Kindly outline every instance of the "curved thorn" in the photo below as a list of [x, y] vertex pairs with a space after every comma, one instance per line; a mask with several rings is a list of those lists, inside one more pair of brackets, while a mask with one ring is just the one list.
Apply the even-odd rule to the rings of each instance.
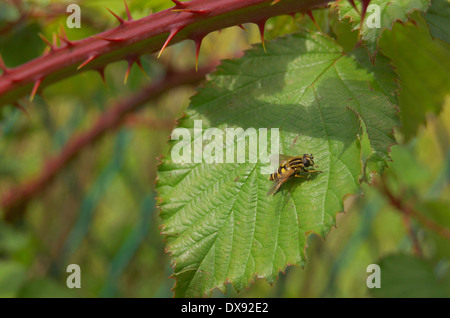
[[101, 75], [102, 82], [106, 85], [105, 73], [104, 70], [105, 72], [104, 68], [100, 68], [100, 69], [95, 70], [99, 73], [100, 77]]
[[292, 13], [290, 14], [291, 16], [294, 23], [295, 21], [296, 13]]
[[72, 41], [70, 41], [62, 36], [58, 35], [59, 39], [63, 42], [68, 46], [72, 46], [74, 45]]
[[27, 110], [21, 105], [17, 102], [15, 102], [14, 101], [13, 106], [17, 108], [29, 118], [30, 118], [30, 116]]
[[42, 83], [42, 79], [39, 79], [35, 81], [29, 98], [29, 101], [32, 102], [36, 94], [38, 89], [39, 89], [40, 84]]
[[53, 44], [49, 41], [46, 38], [42, 33], [38, 33], [38, 35], [45, 43], [46, 44], [47, 44], [49, 48], [50, 46], [50, 50], [53, 50], [54, 48]]
[[368, 6], [370, 2], [370, 0], [362, 0], [362, 6], [361, 17], [360, 30], [362, 27], [363, 23], [367, 10]]
[[175, 5], [175, 7], [179, 7], [183, 8], [187, 6], [187, 3], [181, 2], [183, 1], [175, 0], [171, 0]]
[[52, 43], [55, 48], [59, 47], [58, 46], [57, 38], [57, 34], [56, 33], [52, 33]]
[[128, 21], [132, 21], [133, 19], [132, 17], [128, 6], [126, 0], [124, 0], [124, 3], [127, 15]]
[[93, 60], [97, 57], [92, 55], [90, 56], [81, 64], [77, 67], [77, 70], [79, 70], [89, 63], [93, 61]]
[[50, 51], [51, 53], [51, 48], [49, 46], [45, 46], [44, 50], [43, 51], [42, 55], [45, 55], [49, 53]]
[[136, 63], [145, 76], [148, 78], [148, 76], [143, 67], [139, 57], [128, 58], [128, 66], [127, 70], [125, 74], [124, 80], [124, 84], [126, 84], [132, 67], [134, 63]]
[[348, 0], [354, 9], [359, 13], [360, 13], [354, 1], [355, 0]]
[[242, 24], [237, 25], [238, 27], [247, 32], [248, 32]]
[[60, 34], [57, 35], [62, 42], [66, 43], [67, 46], [73, 46], [73, 42], [69, 40], [68, 39], [66, 32], [62, 23], [60, 25]]
[[127, 70], [125, 74], [124, 80], [124, 84], [126, 84], [131, 70], [133, 63], [134, 65], [134, 60], [132, 59], [128, 61], [128, 66]]
[[173, 38], [180, 30], [181, 29], [172, 29], [170, 33], [164, 44], [159, 53], [157, 57], [158, 58], [159, 58], [166, 47]]
[[274, 0], [271, 4], [271, 6], [274, 5], [280, 1], [282, 0]]
[[138, 66], [145, 76], [147, 78], [149, 78], [148, 74], [145, 71], [145, 70], [142, 65], [140, 58], [137, 58], [135, 61], [135, 62]]
[[201, 44], [204, 36], [201, 36], [195, 40], [196, 53], [195, 62], [195, 68], [197, 72], [198, 70], [198, 60]]
[[126, 23], [126, 21], [112, 11], [108, 8], [105, 8], [119, 21], [120, 25], [122, 25]]
[[315, 25], [320, 32], [320, 28], [315, 19], [311, 10], [310, 10], [306, 12], [307, 14]]
[[60, 29], [61, 37], [67, 40], [68, 40], [67, 34], [65, 30], [64, 26], [61, 22], [60, 27]]
[[261, 41], [264, 51], [267, 52], [265, 47], [264, 32], [265, 28], [265, 24], [267, 20], [263, 20], [256, 23], [259, 29], [261, 38]]

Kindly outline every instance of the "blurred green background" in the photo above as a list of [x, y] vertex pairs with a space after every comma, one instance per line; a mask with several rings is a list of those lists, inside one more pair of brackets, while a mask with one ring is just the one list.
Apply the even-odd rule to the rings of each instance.
[[[167, 151], [166, 142], [174, 123], [188, 105], [190, 96], [195, 93], [195, 87], [180, 87], [145, 105], [117, 130], [110, 132], [97, 143], [83, 150], [75, 161], [65, 167], [44, 191], [27, 206], [25, 217], [15, 224], [0, 223], [0, 297], [172, 297], [173, 278], [169, 255], [165, 253], [159, 226], [160, 221], [155, 203], [154, 185], [157, 167], [157, 157]], [[349, 196], [345, 202], [347, 213], [337, 214], [337, 225], [324, 240], [313, 233], [309, 237], [306, 268], [288, 267], [273, 286], [259, 279], [246, 290], [238, 294], [230, 284], [226, 297], [412, 297], [417, 296], [450, 297], [450, 241], [419, 220], [406, 216], [390, 205], [380, 187], [363, 184], [362, 195]], [[28, 116], [11, 105], [0, 109], [0, 197], [9, 189], [36, 176], [50, 156], [55, 155], [74, 134], [85, 131], [117, 100], [133, 94], [150, 81], [162, 78], [168, 66], [176, 70], [193, 68], [195, 58], [194, 43], [185, 41], [166, 50], [158, 61], [153, 55], [143, 56], [142, 63], [149, 78], [145, 77], [137, 67], [133, 67], [127, 85], [122, 84], [127, 65], [125, 61], [109, 65], [106, 70], [106, 86], [95, 72], [85, 72], [49, 87], [30, 104], [24, 99], [21, 104], [27, 109]], [[393, 160], [382, 179], [395, 195], [412, 204], [419, 214], [443, 227], [450, 228], [450, 97], [448, 99], [441, 115], [430, 115], [426, 124], [413, 139], [405, 143], [400, 133], [395, 134], [400, 145], [391, 147]], [[74, 1], [37, 1], [8, 1], [0, 3], [0, 51], [7, 66], [14, 67], [42, 54], [46, 45], [37, 37], [40, 32], [50, 39], [67, 17], [66, 6]], [[256, 25], [245, 25], [247, 32], [236, 27], [207, 35], [201, 49], [200, 66], [219, 59], [232, 58], [260, 41]], [[76, 1], [82, 7], [82, 29], [65, 29], [70, 40], [81, 39], [115, 26], [118, 22], [106, 11], [105, 6], [124, 17], [125, 13], [122, 0]], [[266, 40], [305, 28], [316, 29], [308, 17], [297, 15], [295, 19], [285, 16], [270, 19], [266, 29]], [[127, 2], [135, 19], [172, 6], [169, 0], [136, 0]], [[383, 288], [371, 291], [366, 285], [368, 264], [381, 264], [385, 266], [382, 275]], [[73, 290], [66, 287], [68, 264], [77, 264], [81, 266], [82, 288]], [[332, 30], [344, 45], [352, 47], [357, 37], [343, 24]], [[329, 23], [336, 19], [330, 10], [313, 12], [322, 31], [330, 31]], [[215, 291], [213, 297], [224, 297], [222, 293]]]

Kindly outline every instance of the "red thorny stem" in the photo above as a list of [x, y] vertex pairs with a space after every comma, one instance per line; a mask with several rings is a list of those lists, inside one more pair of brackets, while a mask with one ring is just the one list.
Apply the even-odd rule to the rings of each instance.
[[210, 72], [214, 69], [215, 65], [212, 65], [197, 69], [198, 71], [192, 70], [168, 73], [165, 78], [150, 84], [137, 93], [116, 103], [117, 104], [102, 114], [90, 129], [83, 133], [73, 136], [66, 144], [58, 154], [46, 161], [40, 170], [40, 174], [23, 184], [11, 189], [5, 193], [0, 202], [0, 206], [4, 211], [4, 219], [10, 222], [22, 216], [26, 209], [25, 208], [28, 202], [44, 190], [61, 170], [81, 153], [81, 150], [91, 145], [98, 140], [108, 132], [120, 126], [126, 120], [126, 116], [131, 113], [150, 100], [155, 99], [174, 87], [197, 84]]
[[188, 39], [195, 40], [198, 52], [202, 38], [211, 32], [232, 26], [239, 26], [244, 23], [254, 22], [261, 28], [267, 19], [274, 16], [304, 12], [326, 5], [331, 0], [281, 0], [277, 1], [269, 0], [194, 0], [183, 2], [171, 0], [176, 4], [172, 8], [155, 13], [138, 20], [133, 20], [129, 14], [126, 20], [115, 15], [120, 22], [118, 27], [79, 41], [70, 41], [62, 31], [59, 35], [60, 45], [56, 45], [49, 41], [51, 50], [39, 57], [15, 68], [8, 68], [0, 62], [3, 73], [0, 77], [0, 105], [13, 104], [21, 97], [29, 95], [30, 100], [46, 86], [87, 70], [96, 70], [102, 75], [106, 66], [110, 63], [121, 60], [126, 60], [130, 63], [138, 63], [141, 55], [159, 51], [166, 46]]

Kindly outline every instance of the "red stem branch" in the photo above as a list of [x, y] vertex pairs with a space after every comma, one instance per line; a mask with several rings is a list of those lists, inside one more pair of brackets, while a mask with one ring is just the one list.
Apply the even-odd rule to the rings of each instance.
[[418, 212], [407, 203], [403, 202], [402, 198], [395, 196], [389, 188], [384, 180], [381, 180], [380, 190], [388, 199], [390, 204], [403, 214], [407, 218], [411, 217], [415, 219], [420, 222], [423, 226], [432, 231], [436, 233], [442, 237], [450, 240], [450, 229], [444, 227], [432, 220], [427, 217], [423, 214]]
[[[149, 54], [161, 49], [165, 44], [173, 44], [189, 38], [197, 43], [208, 33], [228, 27], [253, 22], [261, 26], [268, 18], [279, 15], [306, 12], [325, 5], [332, 0], [282, 0], [275, 3], [271, 0], [192, 0], [176, 5], [171, 9], [161, 11], [138, 20], [124, 20], [120, 17], [120, 25], [115, 28], [79, 41], [70, 41], [61, 34], [63, 45], [53, 48], [46, 54], [15, 68], [7, 68], [0, 77], [0, 106], [14, 103], [20, 98], [32, 92], [31, 99], [34, 93], [53, 83], [87, 70], [94, 70], [102, 72], [108, 64], [120, 60], [135, 61], [143, 54]], [[169, 35], [173, 36], [168, 43], [166, 41]]]
[[46, 162], [41, 169], [41, 173], [33, 179], [7, 191], [1, 200], [1, 206], [4, 210], [4, 216], [5, 220], [10, 222], [24, 215], [26, 204], [44, 190], [51, 182], [57, 174], [79, 155], [82, 150], [96, 142], [109, 131], [116, 129], [123, 123], [127, 115], [137, 110], [140, 106], [149, 101], [157, 98], [172, 88], [184, 85], [198, 84], [206, 75], [214, 69], [213, 65], [198, 69], [198, 71], [192, 70], [187, 71], [170, 73], [163, 79], [151, 84], [132, 96], [121, 101], [101, 115], [96, 122], [88, 131], [72, 137], [58, 154]]

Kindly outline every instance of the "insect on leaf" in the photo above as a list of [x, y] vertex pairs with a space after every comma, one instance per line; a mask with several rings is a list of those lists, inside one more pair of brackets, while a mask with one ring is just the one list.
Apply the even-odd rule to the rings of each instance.
[[[367, 132], [372, 150], [372, 157], [381, 171], [388, 157], [388, 147], [394, 143], [391, 129], [398, 124], [397, 111], [391, 94], [396, 87], [393, 73], [386, 60], [380, 58], [374, 67], [359, 50], [346, 55], [336, 43], [324, 35], [308, 33], [280, 38], [266, 45], [267, 53], [260, 46], [247, 52], [243, 58], [223, 62], [218, 70], [192, 100], [186, 115], [179, 123], [179, 128], [184, 128], [194, 136], [195, 120], [201, 120], [203, 132], [212, 127], [224, 132], [228, 128], [254, 129], [279, 128], [279, 153], [296, 156], [306, 153], [314, 155], [314, 160], [323, 172], [314, 174], [310, 179], [292, 178], [284, 183], [275, 196], [265, 196], [272, 183], [262, 171], [261, 152], [258, 148], [258, 162], [206, 163], [173, 162], [171, 150], [160, 166], [157, 188], [163, 224], [162, 231], [174, 265], [175, 295], [179, 297], [196, 297], [209, 295], [214, 288], [224, 291], [228, 282], [240, 291], [256, 278], [266, 278], [270, 283], [289, 265], [304, 265], [307, 235], [313, 232], [325, 236], [334, 224], [336, 214], [343, 209], [343, 197], [358, 191], [358, 182], [362, 169], [359, 135]], [[170, 149], [178, 147], [180, 140], [171, 140]], [[188, 141], [194, 148], [197, 139]], [[209, 140], [205, 140], [202, 147], [207, 147]], [[362, 121], [367, 130], [362, 132]]]

